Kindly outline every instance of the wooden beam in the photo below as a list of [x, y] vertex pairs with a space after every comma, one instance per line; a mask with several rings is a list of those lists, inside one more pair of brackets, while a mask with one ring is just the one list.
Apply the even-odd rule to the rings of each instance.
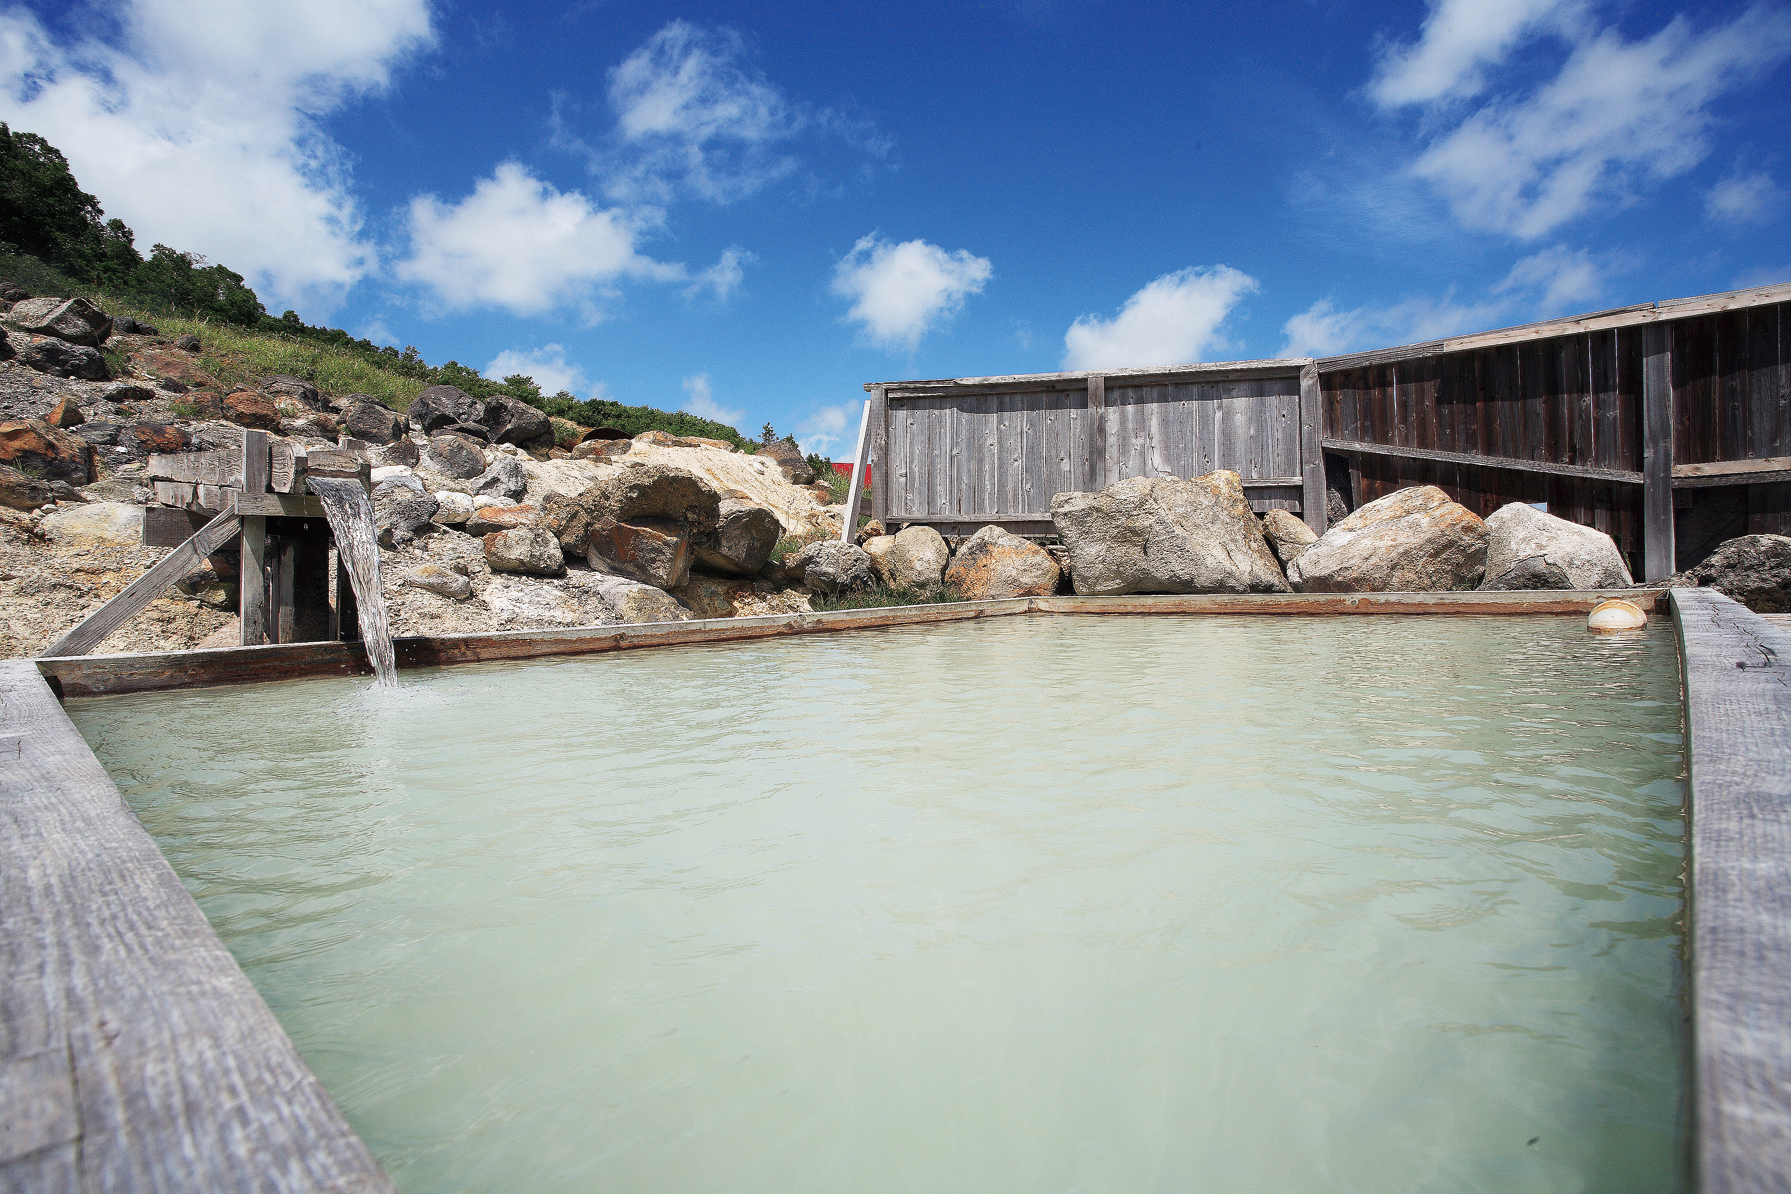
[[1786, 471], [1737, 473], [1681, 477], [1673, 477], [1672, 484], [1673, 490], [1727, 486], [1748, 486], [1776, 484], [1791, 481], [1791, 469]]
[[867, 392], [874, 385], [882, 385], [894, 393], [963, 390], [1081, 388], [1077, 383], [1099, 376], [1131, 384], [1160, 379], [1187, 382], [1256, 379], [1271, 377], [1296, 377], [1313, 358], [1280, 358], [1276, 359], [1209, 363], [1094, 371], [1079, 371], [1023, 375], [1004, 375], [943, 379], [923, 379], [865, 384]]
[[237, 502], [238, 512], [245, 516], [306, 517], [313, 518], [326, 517], [322, 500], [313, 495], [303, 494], [268, 493], [255, 495], [245, 494]]
[[270, 450], [268, 433], [261, 430], [249, 429], [244, 431], [240, 486], [244, 493], [259, 494], [267, 490], [270, 474]]
[[1302, 512], [1304, 520], [1314, 533], [1322, 536], [1328, 528], [1327, 484], [1323, 458], [1323, 432], [1322, 397], [1317, 366], [1315, 361], [1303, 367], [1300, 376], [1300, 457], [1302, 476]]
[[269, 640], [281, 644], [301, 641], [296, 632], [297, 613], [295, 599], [297, 572], [298, 543], [294, 538], [282, 535], [276, 537], [269, 552], [270, 574], [268, 620]]
[[1670, 589], [1681, 654], [1689, 769], [1690, 877], [1690, 955], [1695, 1071], [1695, 1178], [1702, 1194], [1791, 1190], [1791, 964], [1791, 636], [1708, 587]]
[[842, 527], [841, 542], [853, 543], [855, 539], [856, 523], [861, 497], [872, 410], [872, 401], [867, 399], [862, 410], [860, 427], [855, 445], [849, 493]]
[[1502, 457], [1404, 447], [1373, 443], [1322, 438], [1322, 447], [1333, 451], [1462, 464], [1490, 468], [1584, 478], [1624, 484], [1641, 484], [1645, 476], [1639, 472]]
[[322, 476], [339, 478], [358, 479], [365, 485], [370, 485], [371, 464], [366, 457], [358, 453], [335, 449], [313, 449], [305, 456], [305, 471], [307, 476]]
[[305, 457], [297, 451], [291, 441], [283, 438], [273, 440], [270, 445], [270, 464], [268, 488], [277, 493], [287, 493], [304, 492], [302, 483], [305, 469]]
[[1675, 464], [1671, 471], [1675, 482], [1692, 478], [1734, 478], [1723, 482], [1733, 484], [1761, 483], [1746, 475], [1762, 473], [1771, 474], [1791, 472], [1791, 456], [1774, 458], [1729, 460], [1703, 463]]
[[1791, 282], [1706, 296], [1665, 300], [1423, 343], [1375, 350], [1320, 359], [1317, 363], [1321, 373], [1386, 364], [1557, 336], [1658, 323], [1701, 315], [1791, 301]]
[[1642, 382], [1644, 577], [1650, 581], [1664, 580], [1676, 571], [1672, 478], [1674, 446], [1669, 329], [1657, 324], [1643, 328], [1643, 359]]
[[196, 569], [205, 558], [226, 544], [238, 533], [241, 521], [233, 509], [213, 518], [191, 538], [114, 597], [86, 616], [81, 622], [45, 650], [47, 656], [84, 655], [124, 622], [162, 594], [166, 589]]
[[869, 417], [870, 444], [866, 459], [871, 478], [871, 517], [887, 524], [889, 515], [888, 495], [890, 470], [889, 439], [889, 415], [886, 389], [881, 386], [871, 386]]
[[28, 660], [0, 660], [0, 807], [0, 908], [5, 909], [5, 948], [0, 950], [0, 1080], [7, 1088], [0, 1128], [0, 1190], [28, 1190], [386, 1192], [392, 1188], [74, 727], [43, 676]]
[[231, 449], [188, 453], [150, 455], [146, 463], [145, 476], [154, 479], [217, 486], [242, 487], [242, 467], [240, 454]]

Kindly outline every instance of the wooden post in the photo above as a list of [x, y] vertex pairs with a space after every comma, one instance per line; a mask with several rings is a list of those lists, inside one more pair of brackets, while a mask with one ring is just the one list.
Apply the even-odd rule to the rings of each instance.
[[1317, 361], [1309, 361], [1300, 372], [1300, 456], [1303, 487], [1302, 501], [1304, 521], [1314, 533], [1322, 536], [1327, 531], [1327, 486], [1322, 447], [1322, 399]]
[[1092, 490], [1099, 491], [1111, 483], [1106, 462], [1109, 430], [1108, 418], [1105, 401], [1105, 378], [1101, 376], [1090, 376], [1087, 380], [1087, 402], [1090, 413], [1091, 441], [1089, 454], [1091, 475], [1090, 482]]
[[1641, 328], [1643, 340], [1642, 398], [1643, 447], [1644, 569], [1647, 581], [1664, 580], [1675, 572], [1674, 512], [1672, 487], [1673, 451], [1673, 422], [1669, 325], [1654, 322]]
[[297, 561], [297, 544], [283, 532], [272, 539], [269, 555], [269, 639], [275, 643], [290, 643], [296, 641], [296, 610], [294, 604], [294, 577]]
[[841, 541], [845, 543], [855, 542], [856, 522], [859, 509], [862, 489], [869, 427], [872, 414], [872, 402], [866, 399], [861, 417], [861, 424], [854, 451], [852, 472], [850, 476], [850, 490], [843, 521]]
[[[242, 519], [241, 556], [238, 581], [242, 645], [261, 645], [267, 641], [266, 517], [262, 516], [246, 516]], [[270, 475], [270, 450], [266, 431], [248, 430], [244, 434], [242, 474], [245, 494], [259, 494], [267, 491]]]
[[870, 386], [870, 404], [868, 412], [869, 449], [865, 459], [871, 475], [871, 517], [888, 525], [888, 480], [890, 468], [888, 446], [888, 410], [885, 386]]

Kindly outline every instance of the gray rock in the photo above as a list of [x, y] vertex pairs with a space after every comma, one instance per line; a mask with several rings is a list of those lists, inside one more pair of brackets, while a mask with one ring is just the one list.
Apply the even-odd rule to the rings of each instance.
[[406, 433], [408, 424], [404, 417], [364, 395], [353, 395], [342, 403], [342, 425], [350, 435], [370, 443], [383, 445], [392, 443]]
[[1056, 562], [1042, 547], [993, 525], [983, 527], [961, 543], [944, 572], [943, 583], [967, 600], [1002, 600], [1019, 597], [1048, 596], [1055, 594], [1061, 574]]
[[412, 402], [407, 412], [411, 423], [419, 430], [429, 434], [454, 424], [477, 424], [484, 416], [484, 404], [456, 387], [443, 385], [428, 387]]
[[123, 423], [110, 421], [84, 423], [72, 429], [74, 434], [96, 446], [112, 446], [117, 444]]
[[0, 465], [0, 507], [28, 511], [35, 510], [53, 501], [54, 495], [49, 483], [8, 466]]
[[870, 556], [856, 545], [829, 539], [807, 545], [784, 560], [785, 577], [819, 592], [835, 594], [870, 586], [875, 580], [876, 574]]
[[797, 445], [787, 439], [759, 447], [757, 454], [767, 456], [774, 460], [790, 483], [800, 485], [812, 484], [815, 480], [815, 475], [805, 456]]
[[401, 465], [414, 468], [419, 462], [421, 455], [417, 444], [407, 436], [402, 436], [385, 448], [381, 456], [381, 463], [387, 465]]
[[202, 344], [198, 336], [189, 333], [182, 335], [174, 340], [174, 347], [181, 350], [192, 353], [202, 352]]
[[911, 526], [892, 536], [880, 536], [867, 540], [864, 547], [880, 580], [891, 589], [926, 592], [939, 586], [950, 558], [946, 543], [936, 530], [927, 526]]
[[430, 440], [429, 447], [422, 457], [422, 465], [449, 478], [468, 479], [481, 476], [487, 469], [484, 453], [459, 436], [439, 435]]
[[487, 402], [480, 422], [488, 430], [492, 443], [511, 443], [528, 450], [544, 451], [553, 445], [553, 430], [548, 416], [536, 408], [512, 398], [500, 396]]
[[587, 560], [593, 569], [622, 575], [664, 589], [679, 588], [688, 579], [692, 558], [691, 543], [679, 525], [668, 520], [647, 518], [625, 523], [607, 517], [591, 526], [588, 533]]
[[99, 502], [59, 510], [45, 517], [40, 525], [41, 531], [54, 541], [65, 546], [99, 546], [140, 547], [145, 508], [134, 504], [111, 502]]
[[1484, 575], [1488, 534], [1485, 523], [1434, 485], [1403, 489], [1366, 504], [1334, 526], [1289, 566], [1288, 577], [1298, 592], [1455, 591], [1477, 589]]
[[455, 600], [463, 600], [471, 595], [471, 583], [467, 576], [439, 564], [425, 563], [403, 573], [403, 582], [413, 587]]
[[15, 305], [8, 314], [9, 321], [27, 332], [97, 349], [111, 334], [113, 321], [110, 317], [85, 298], [76, 297], [68, 299], [48, 298], [29, 299]]
[[1318, 537], [1301, 519], [1285, 510], [1269, 510], [1263, 515], [1261, 521], [1265, 540], [1285, 568], [1311, 544], [1317, 541]]
[[1685, 578], [1699, 585], [1712, 587], [1759, 613], [1791, 613], [1791, 537], [1772, 534], [1753, 534], [1724, 541], [1706, 560], [1685, 572]]
[[692, 619], [692, 612], [674, 597], [660, 588], [617, 575], [597, 575], [585, 583], [597, 592], [608, 616], [616, 622], [624, 624], [661, 622]]
[[1069, 553], [1074, 591], [1084, 596], [1135, 593], [1287, 592], [1288, 583], [1243, 492], [1238, 473], [1222, 470], [1189, 481], [1171, 477], [1129, 478], [1096, 493], [1059, 493], [1052, 498], [1052, 517]]
[[426, 492], [422, 480], [413, 475], [403, 475], [387, 478], [374, 485], [371, 496], [377, 505], [385, 500], [403, 501], [425, 496]]
[[104, 358], [96, 349], [48, 338], [33, 341], [17, 354], [19, 363], [33, 369], [53, 376], [86, 380], [105, 380], [109, 375]]
[[1613, 539], [1603, 532], [1540, 511], [1525, 503], [1509, 503], [1484, 520], [1488, 538], [1484, 578], [1481, 590], [1551, 589], [1589, 589], [1632, 586], [1633, 579]]
[[697, 561], [715, 572], [733, 575], [754, 575], [764, 567], [782, 533], [782, 524], [773, 512], [754, 503], [731, 498], [720, 501], [716, 531], [693, 544]]
[[439, 490], [433, 495], [438, 503], [438, 509], [432, 520], [440, 525], [457, 526], [465, 524], [473, 515], [479, 506], [470, 495], [458, 491], [448, 490]]
[[526, 494], [527, 478], [521, 463], [512, 457], [505, 455], [496, 455], [486, 470], [472, 481], [472, 490], [475, 495], [503, 498], [510, 501], [519, 500]]
[[430, 528], [432, 518], [438, 507], [436, 500], [427, 496], [394, 502], [377, 514], [376, 521], [380, 545], [388, 547], [401, 547], [407, 545]]
[[552, 532], [540, 527], [524, 527], [484, 535], [483, 544], [486, 563], [493, 571], [545, 576], [559, 576], [565, 573], [564, 558], [557, 539]]
[[284, 397], [311, 411], [322, 411], [328, 409], [317, 387], [308, 381], [291, 375], [271, 375], [263, 378], [257, 388], [260, 393], [277, 403]]

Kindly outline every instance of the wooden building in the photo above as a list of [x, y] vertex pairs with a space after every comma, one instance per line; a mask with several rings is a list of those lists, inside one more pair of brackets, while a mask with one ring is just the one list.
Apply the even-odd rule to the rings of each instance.
[[1051, 534], [1049, 507], [1054, 492], [1095, 489], [1135, 475], [1193, 476], [1221, 468], [1238, 470], [1255, 509], [1294, 509], [1322, 534], [1329, 488], [1351, 509], [1404, 486], [1433, 483], [1483, 517], [1509, 502], [1547, 503], [1548, 512], [1609, 532], [1639, 578], [1660, 579], [1702, 560], [1721, 540], [1749, 532], [1791, 533], [1791, 283], [1705, 297], [1662, 301], [1426, 343], [1329, 358], [1238, 362], [1151, 369], [872, 383], [868, 455], [873, 515], [888, 524], [928, 523], [950, 533], [993, 522], [1021, 534]]

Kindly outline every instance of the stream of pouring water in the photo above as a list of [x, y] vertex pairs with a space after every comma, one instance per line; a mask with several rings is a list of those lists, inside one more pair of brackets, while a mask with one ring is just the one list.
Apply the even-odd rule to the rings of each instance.
[[343, 478], [309, 477], [308, 486], [322, 501], [337, 544], [339, 566], [346, 569], [356, 598], [357, 616], [363, 642], [375, 669], [379, 686], [396, 685], [394, 652], [381, 591], [379, 558], [374, 509], [360, 481]]

